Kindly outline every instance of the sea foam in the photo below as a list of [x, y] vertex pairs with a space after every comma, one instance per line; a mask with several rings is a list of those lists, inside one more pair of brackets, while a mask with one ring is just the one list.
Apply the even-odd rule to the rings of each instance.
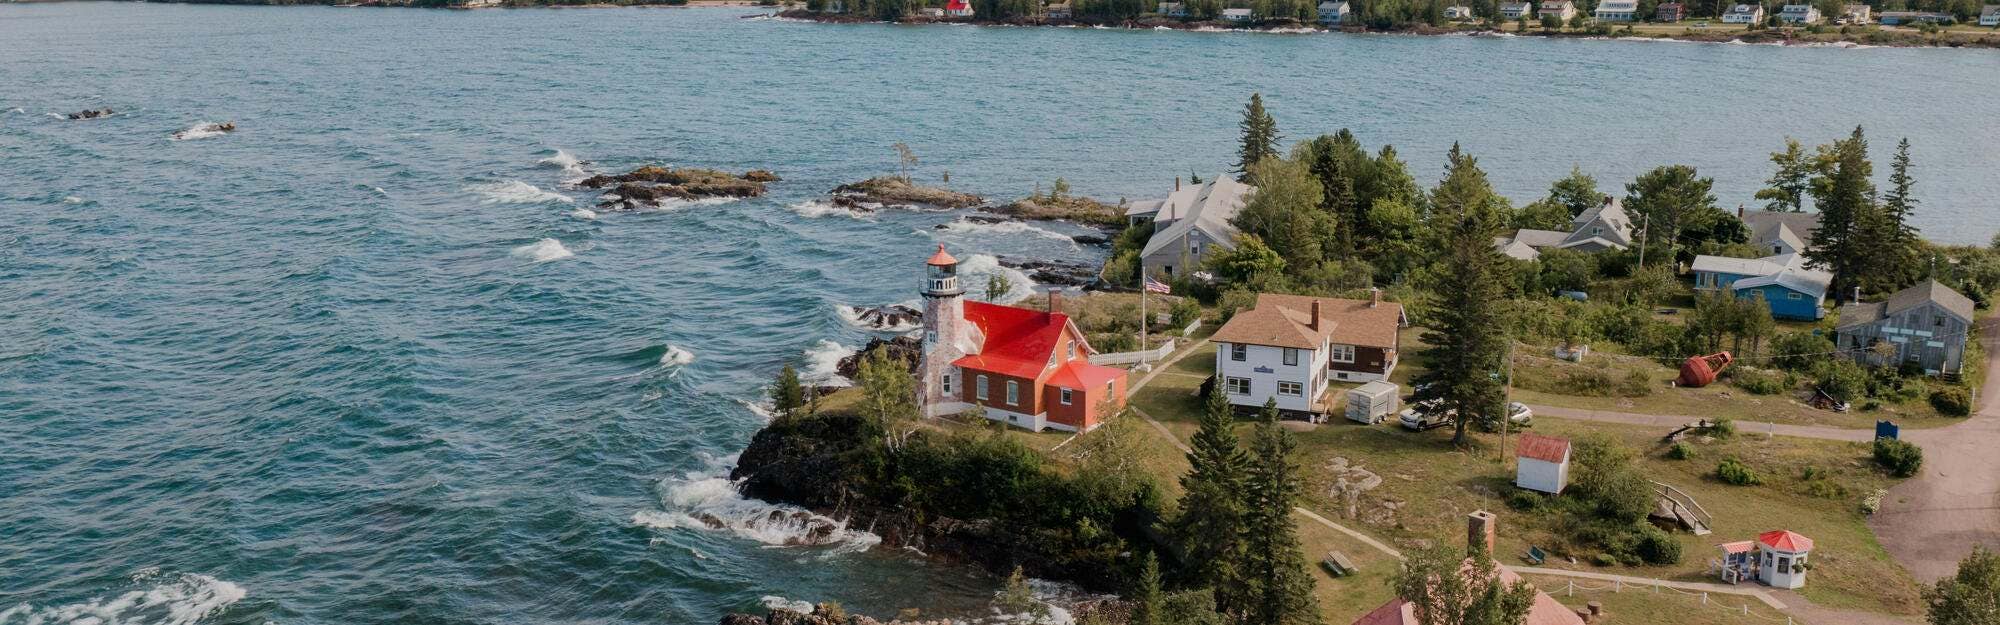
[[727, 478], [728, 464], [733, 464], [733, 458], [703, 471], [690, 472], [678, 478], [669, 478], [659, 483], [657, 490], [663, 510], [641, 510], [633, 515], [633, 524], [660, 530], [686, 529], [726, 533], [773, 547], [827, 546], [837, 553], [864, 551], [879, 543], [880, 537], [868, 532], [849, 528], [845, 522], [811, 512], [799, 507], [765, 502], [744, 497], [738, 490], [738, 485]]
[[1024, 273], [1018, 270], [1000, 265], [997, 256], [989, 254], [972, 254], [961, 261], [959, 268], [961, 275], [971, 274], [960, 279], [962, 284], [982, 286], [993, 276], [1001, 276], [1014, 286], [1012, 290], [997, 303], [1009, 304], [1029, 297], [1037, 284]]
[[1069, 236], [1028, 223], [1019, 221], [1007, 221], [991, 222], [959, 220], [944, 224], [942, 228], [936, 228], [933, 232], [960, 237], [988, 237], [1020, 234], [1062, 241], [1074, 245], [1074, 239]]
[[831, 216], [841, 216], [860, 219], [867, 216], [866, 212], [840, 206], [821, 200], [809, 200], [789, 205], [788, 209], [801, 216], [809, 218], [815, 218]]
[[558, 193], [544, 190], [527, 183], [516, 180], [507, 180], [502, 182], [486, 183], [470, 186], [466, 190], [482, 197], [481, 202], [485, 204], [523, 204], [552, 202], [571, 203], [572, 199]]
[[228, 133], [214, 128], [214, 124], [207, 122], [200, 122], [188, 128], [174, 133], [169, 140], [177, 141], [196, 140], [221, 136]]
[[585, 167], [590, 162], [582, 160], [562, 149], [556, 149], [554, 155], [537, 160], [537, 164], [542, 166], [559, 168], [563, 174], [562, 183], [566, 185], [574, 185], [591, 175]]
[[511, 255], [517, 258], [525, 258], [537, 263], [552, 261], [571, 257], [575, 254], [565, 247], [560, 240], [552, 238], [544, 238], [533, 243], [515, 248], [511, 251]]
[[206, 576], [194, 574], [162, 575], [154, 569], [135, 575], [132, 581], [145, 587], [117, 595], [68, 605], [43, 607], [22, 603], [0, 612], [0, 625], [76, 624], [191, 625], [243, 599], [248, 594], [240, 585]]
[[659, 358], [659, 365], [666, 367], [680, 367], [694, 362], [695, 356], [692, 352], [678, 346], [669, 344], [665, 346], [665, 350]]
[[800, 377], [808, 383], [821, 386], [851, 386], [852, 382], [838, 373], [838, 365], [839, 361], [856, 353], [856, 348], [843, 345], [830, 339], [822, 339], [803, 352], [807, 359], [807, 364]]

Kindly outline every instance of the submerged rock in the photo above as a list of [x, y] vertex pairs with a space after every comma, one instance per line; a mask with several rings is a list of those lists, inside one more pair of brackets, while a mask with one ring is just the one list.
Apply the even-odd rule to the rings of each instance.
[[754, 614], [734, 613], [724, 616], [720, 621], [720, 625], [953, 625], [952, 621], [946, 619], [930, 620], [908, 620], [898, 619], [885, 622], [863, 615], [849, 615], [835, 604], [822, 603], [815, 606], [810, 613], [777, 607], [761, 617]]
[[91, 109], [67, 114], [66, 118], [70, 120], [81, 120], [94, 119], [109, 116], [115, 113], [111, 108], [103, 108], [101, 109]]
[[232, 122], [206, 124], [175, 132], [172, 138], [180, 140], [213, 134], [228, 133], [235, 131], [238, 127]]
[[850, 307], [860, 325], [872, 330], [883, 331], [900, 331], [907, 330], [923, 322], [923, 312], [908, 306], [898, 304], [878, 307], [854, 306]]
[[659, 205], [669, 199], [693, 200], [722, 197], [739, 198], [761, 196], [766, 191], [765, 182], [778, 180], [776, 175], [764, 170], [753, 170], [741, 176], [711, 169], [646, 166], [621, 175], [595, 175], [580, 181], [579, 186], [596, 189], [610, 187], [600, 206], [604, 208], [629, 210]]
[[936, 187], [918, 185], [902, 177], [885, 176], [839, 186], [833, 189], [832, 203], [843, 208], [863, 210], [873, 210], [882, 206], [901, 206], [938, 209], [952, 209], [973, 207], [985, 203], [979, 196]]

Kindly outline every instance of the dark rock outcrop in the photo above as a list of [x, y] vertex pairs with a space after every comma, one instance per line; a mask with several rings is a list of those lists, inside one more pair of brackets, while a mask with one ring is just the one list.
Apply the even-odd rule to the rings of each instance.
[[1020, 270], [1036, 283], [1041, 285], [1069, 287], [1092, 287], [1098, 283], [1098, 268], [1090, 264], [1056, 260], [1047, 260], [1010, 257], [1000, 257], [998, 262], [1002, 266]]
[[836, 371], [840, 376], [851, 379], [858, 378], [860, 364], [868, 356], [878, 350], [886, 350], [890, 357], [902, 359], [909, 365], [911, 372], [915, 372], [922, 354], [922, 344], [920, 339], [909, 337], [897, 337], [887, 340], [875, 338], [854, 354], [842, 359], [837, 363]]
[[719, 625], [953, 625], [952, 621], [944, 619], [907, 621], [898, 619], [885, 622], [863, 615], [848, 615], [832, 604], [820, 603], [809, 613], [783, 609], [773, 609], [765, 616], [760, 617], [753, 614], [733, 613], [722, 618]]
[[869, 329], [880, 331], [906, 331], [923, 322], [923, 312], [908, 306], [897, 304], [877, 307], [854, 306], [850, 307], [858, 322]]
[[887, 176], [873, 178], [855, 183], [841, 185], [832, 190], [832, 203], [843, 208], [863, 210], [872, 210], [884, 206], [901, 206], [917, 208], [944, 209], [967, 208], [983, 204], [984, 200], [978, 196], [946, 189], [915, 184], [901, 177]]
[[179, 139], [185, 139], [200, 133], [229, 133], [236, 130], [236, 125], [232, 122], [225, 122], [221, 123], [216, 123], [206, 124], [175, 132], [172, 138]]
[[779, 179], [775, 175], [763, 170], [753, 170], [740, 176], [712, 169], [645, 166], [625, 174], [592, 176], [579, 182], [579, 186], [596, 189], [611, 187], [600, 204], [601, 208], [630, 210], [657, 206], [669, 199], [693, 200], [720, 197], [754, 197], [763, 195], [766, 190], [765, 183]]
[[95, 119], [112, 115], [115, 112], [109, 108], [104, 108], [100, 109], [91, 109], [67, 114], [66, 118], [70, 120], [82, 120]]

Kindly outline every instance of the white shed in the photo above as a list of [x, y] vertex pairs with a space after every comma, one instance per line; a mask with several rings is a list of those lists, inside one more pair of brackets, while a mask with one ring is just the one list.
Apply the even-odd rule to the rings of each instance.
[[1557, 495], [1566, 487], [1571, 457], [1571, 445], [1567, 439], [1530, 433], [1522, 433], [1517, 444], [1517, 487]]
[[1383, 381], [1372, 381], [1348, 391], [1346, 415], [1350, 420], [1369, 424], [1380, 423], [1397, 412], [1399, 405], [1399, 387], [1395, 384]]
[[1803, 587], [1806, 581], [1808, 555], [1813, 548], [1813, 541], [1803, 535], [1787, 530], [1774, 530], [1759, 535], [1756, 546], [1758, 551], [1758, 580], [1767, 585], [1778, 588], [1795, 589]]

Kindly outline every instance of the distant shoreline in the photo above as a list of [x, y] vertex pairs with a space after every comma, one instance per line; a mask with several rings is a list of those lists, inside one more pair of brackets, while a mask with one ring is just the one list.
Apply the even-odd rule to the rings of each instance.
[[[2000, 48], [2000, 31], [1949, 31], [1928, 35], [1914, 30], [1873, 28], [1861, 32], [1843, 33], [1836, 31], [1809, 33], [1801, 29], [1765, 29], [1752, 32], [1720, 27], [1711, 32], [1699, 32], [1691, 28], [1680, 34], [1627, 32], [1550, 31], [1532, 27], [1525, 31], [1491, 30], [1466, 27], [1437, 27], [1423, 24], [1387, 29], [1331, 28], [1289, 20], [1251, 25], [1210, 20], [1193, 22], [1161, 17], [1143, 17], [1135, 20], [1105, 21], [1058, 19], [1016, 19], [998, 20], [909, 16], [893, 22], [899, 24], [958, 24], [993, 26], [1151, 30], [1177, 30], [1199, 32], [1237, 32], [1282, 34], [1363, 33], [1432, 36], [1509, 37], [1541, 37], [1555, 39], [1651, 41], [1664, 42], [1847, 48], [1878, 47], [1920, 48], [1941, 47]], [[830, 14], [790, 8], [767, 16], [775, 18], [837, 24], [890, 22], [841, 14]]]

